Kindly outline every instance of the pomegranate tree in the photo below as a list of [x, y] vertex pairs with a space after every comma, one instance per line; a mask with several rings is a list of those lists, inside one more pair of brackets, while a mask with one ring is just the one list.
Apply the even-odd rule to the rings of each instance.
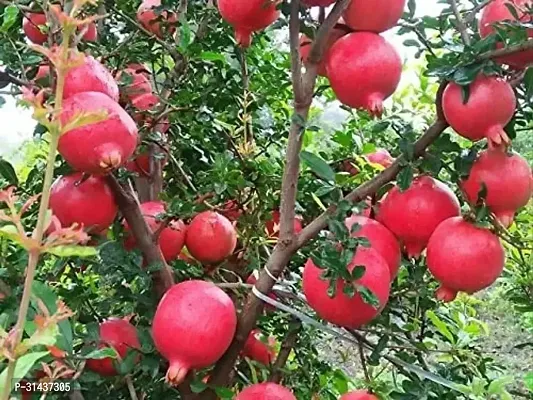
[[263, 383], [259, 384], [252, 385], [246, 388], [235, 397], [235, 400], [297, 400], [296, 398], [290, 390], [280, 385], [273, 383]]
[[272, 363], [276, 356], [275, 348], [276, 344], [275, 338], [269, 337], [265, 343], [262, 339], [262, 332], [258, 329], [253, 329], [249, 335], [246, 341], [242, 352], [243, 356], [247, 357], [260, 363], [266, 366], [268, 366]]
[[365, 390], [357, 390], [359, 391], [353, 391], [345, 394], [338, 400], [379, 400], [379, 398]]
[[44, 13], [26, 13], [23, 22], [23, 30], [26, 36], [32, 43], [40, 45], [44, 44], [47, 40], [48, 36], [45, 32], [47, 21], [46, 17]]
[[346, 22], [351, 28], [357, 31], [366, 31], [380, 33], [385, 31], [395, 26], [401, 17], [405, 8], [406, 0], [375, 0], [371, 1], [365, 0], [352, 0], [343, 15]]

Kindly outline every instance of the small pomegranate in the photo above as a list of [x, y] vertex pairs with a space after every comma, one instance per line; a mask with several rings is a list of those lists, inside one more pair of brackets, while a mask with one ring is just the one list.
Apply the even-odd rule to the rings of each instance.
[[59, 177], [52, 186], [50, 194], [50, 208], [52, 212], [59, 220], [63, 227], [70, 227], [75, 223], [84, 227], [94, 233], [100, 233], [109, 227], [113, 222], [117, 214], [118, 210], [114, 200], [113, 194], [102, 177], [94, 176], [90, 176], [85, 179], [82, 173], [78, 172], [70, 175]]
[[119, 99], [119, 88], [112, 75], [102, 64], [90, 56], [85, 56], [82, 64], [69, 70], [65, 78], [64, 99], [67, 99], [78, 93], [87, 92], [99, 92], [108, 96], [117, 103]]
[[458, 199], [450, 188], [443, 183], [428, 176], [418, 176], [412, 183], [409, 189], [403, 192], [397, 186], [392, 189], [381, 203], [376, 219], [393, 232], [405, 247], [409, 257], [419, 257], [426, 246], [432, 234], [440, 223], [446, 219], [460, 214], [460, 205]]
[[345, 394], [338, 400], [380, 400], [375, 396], [369, 393], [365, 390], [359, 390], [357, 391], [353, 391]]
[[[279, 210], [275, 210], [272, 212], [272, 216], [270, 220], [266, 221], [265, 228], [266, 226], [266, 231], [269, 237], [274, 238], [278, 238], [280, 231], [280, 219], [281, 215]], [[302, 221], [302, 216], [296, 216], [293, 223], [294, 234], [299, 234], [303, 230]]]
[[[483, 138], [487, 138], [490, 144], [508, 143], [509, 139], [504, 129], [514, 115], [516, 107], [516, 98], [513, 90], [509, 83], [499, 77], [479, 75], [469, 87], [468, 103], [464, 104], [462, 87], [454, 83], [450, 83], [443, 93], [442, 106], [446, 118], [451, 127], [460, 135], [472, 141], [477, 141]], [[485, 112], [490, 109], [490, 113]]]
[[83, 40], [92, 42], [96, 42], [98, 38], [98, 32], [97, 28], [96, 23], [92, 22], [87, 25], [87, 29], [84, 34], [83, 36]]
[[[323, 270], [316, 266], [310, 258], [306, 263], [303, 274], [303, 290], [309, 304], [317, 313], [323, 319], [337, 325], [348, 328], [358, 328], [370, 322], [378, 316], [388, 301], [390, 288], [390, 272], [387, 262], [375, 249], [359, 246], [348, 268], [350, 272], [357, 266], [364, 266], [366, 270], [362, 278], [353, 283], [347, 283], [339, 279], [336, 286], [336, 295], [332, 298], [328, 297], [329, 282], [322, 278]], [[354, 284], [370, 290], [379, 300], [379, 306], [376, 310], [372, 305], [365, 303], [361, 294], [357, 293], [351, 298], [343, 292], [345, 284]]]
[[288, 389], [283, 386], [273, 383], [263, 383], [252, 385], [246, 388], [240, 393], [235, 397], [235, 400], [297, 400], [293, 393]]
[[[326, 46], [327, 50], [322, 60], [318, 66], [318, 75], [325, 77], [327, 77], [326, 62], [328, 52], [336, 41], [351, 31], [346, 25], [337, 24], [330, 34]], [[300, 40], [300, 56], [304, 63], [306, 63], [308, 59], [311, 48], [314, 41], [305, 35], [301, 35]]]
[[304, 4], [311, 7], [315, 6], [326, 7], [336, 2], [338, 0], [302, 0], [303, 4]]
[[46, 28], [47, 21], [46, 17], [44, 13], [26, 13], [22, 26], [23, 26], [23, 30], [26, 36], [32, 43], [40, 45], [44, 44], [48, 40], [48, 35], [40, 30]]
[[243, 212], [242, 206], [235, 200], [229, 200], [223, 205], [221, 213], [225, 216], [225, 217], [231, 221], [236, 221], [242, 216]]
[[395, 48], [379, 35], [371, 32], [353, 32], [339, 39], [329, 51], [326, 63], [327, 74], [332, 88], [339, 101], [350, 107], [365, 109], [373, 116], [381, 116], [383, 109], [383, 101], [394, 93], [400, 81], [402, 69], [402, 61]]
[[256, 361], [268, 367], [276, 357], [276, 352], [275, 350], [276, 342], [275, 338], [271, 337], [268, 338], [268, 343], [263, 342], [261, 339], [262, 334], [260, 330], [256, 329], [250, 333], [246, 342], [245, 343], [242, 354], [244, 356]]
[[379, 148], [373, 153], [368, 154], [365, 156], [368, 161], [368, 162], [380, 165], [384, 167], [384, 168], [388, 168], [395, 160], [386, 149]]
[[[112, 318], [101, 323], [99, 328], [100, 340], [100, 348], [107, 347], [112, 347], [122, 359], [127, 355], [128, 351], [141, 348], [137, 334], [136, 328], [128, 321], [124, 319]], [[108, 357], [101, 359], [89, 359], [86, 364], [89, 369], [103, 376], [113, 376], [118, 374], [113, 363], [113, 359]]]
[[126, 85], [121, 88], [121, 95], [131, 102], [135, 98], [142, 95], [147, 94], [152, 94], [152, 86], [149, 77], [146, 73], [141, 70], [137, 70], [129, 66], [125, 70], [117, 74], [116, 80], [120, 82], [124, 74], [130, 78], [132, 82]]
[[204, 264], [215, 264], [220, 262], [232, 254], [235, 249], [237, 241], [237, 234], [231, 222], [224, 216], [215, 212], [209, 211], [201, 213], [194, 217], [189, 226], [186, 239], [186, 246], [191, 255], [196, 259]]
[[50, 82], [50, 68], [48, 64], [40, 64], [38, 68], [34, 80], [35, 82], [40, 83], [44, 86], [48, 86]]
[[342, 171], [348, 173], [353, 176], [357, 176], [358, 175], [360, 171], [357, 167], [354, 159], [350, 158], [351, 159], [347, 159], [343, 160], [340, 166]]
[[346, 22], [351, 28], [357, 31], [366, 31], [380, 33], [388, 30], [396, 25], [401, 17], [405, 6], [406, 0], [375, 0], [370, 2], [366, 0], [352, 0], [343, 15]]
[[441, 284], [441, 288], [437, 292], [437, 297], [444, 301], [452, 301], [460, 291], [472, 294], [489, 286], [500, 276], [505, 264], [505, 251], [498, 237], [489, 230], [478, 227], [466, 221], [461, 217], [452, 217], [441, 223], [432, 235], [428, 245], [427, 256], [427, 263], [430, 271]]
[[252, 36], [252, 32], [263, 30], [279, 18], [280, 13], [277, 9], [278, 0], [218, 0], [218, 8], [220, 13], [224, 20], [234, 27], [236, 40], [239, 45], [245, 48], [251, 46]]
[[217, 361], [229, 347], [236, 330], [237, 320], [235, 307], [230, 297], [211, 282], [193, 280], [174, 285], [164, 295], [157, 308], [153, 321], [152, 334], [156, 348], [170, 363], [166, 376], [167, 381], [174, 385], [178, 385], [183, 381], [190, 369], [207, 367]]
[[[149, 170], [150, 172], [150, 157], [149, 153], [144, 153], [137, 156], [132, 160], [127, 163], [125, 167], [128, 171], [136, 173], [143, 177], [149, 177], [150, 175]], [[167, 162], [166, 158], [160, 160], [163, 168]]]
[[59, 143], [59, 152], [73, 168], [83, 172], [98, 174], [103, 174], [122, 165], [133, 155], [138, 141], [138, 132], [134, 121], [118, 104], [109, 97], [99, 92], [84, 92], [73, 95], [64, 101], [60, 117], [61, 122], [64, 126], [73, 120], [82, 113], [94, 113], [103, 111], [107, 113], [106, 118], [102, 121], [77, 127], [62, 134]]
[[486, 204], [504, 226], [509, 227], [512, 223], [516, 210], [528, 204], [533, 192], [532, 170], [527, 161], [517, 153], [512, 152], [508, 154], [503, 147], [482, 151], [472, 166], [469, 177], [461, 183], [461, 187], [470, 203], [476, 204], [483, 184], [486, 186], [487, 193], [486, 198]]
[[161, 0], [144, 0], [138, 9], [137, 14], [137, 19], [142, 26], [147, 30], [160, 38], [163, 38], [164, 34], [173, 35], [176, 29], [175, 23], [176, 25], [178, 18], [174, 12], [167, 10], [158, 10], [161, 5]]

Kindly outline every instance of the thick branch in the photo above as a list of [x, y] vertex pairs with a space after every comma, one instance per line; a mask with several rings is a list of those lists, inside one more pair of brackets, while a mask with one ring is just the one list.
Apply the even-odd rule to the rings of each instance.
[[300, 332], [302, 327], [302, 323], [298, 320], [295, 320], [293, 328], [289, 330], [282, 344], [279, 352], [275, 362], [272, 369], [272, 373], [269, 378], [269, 382], [280, 383], [283, 377], [283, 369], [285, 366], [290, 354], [296, 343]]

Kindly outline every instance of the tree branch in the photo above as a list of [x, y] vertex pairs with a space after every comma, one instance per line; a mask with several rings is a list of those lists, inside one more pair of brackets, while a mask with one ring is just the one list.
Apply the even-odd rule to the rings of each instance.
[[533, 39], [529, 39], [525, 41], [525, 42], [499, 49], [486, 52], [478, 56], [478, 60], [485, 60], [497, 58], [503, 56], [511, 55], [522, 51], [529, 50], [533, 49]]
[[450, 5], [454, 14], [456, 18], [456, 26], [460, 33], [462, 38], [463, 43], [467, 46], [470, 46], [471, 42], [470, 37], [467, 30], [468, 29], [462, 18], [458, 8], [457, 1], [455, 0], [449, 0]]
[[302, 328], [302, 324], [300, 320], [296, 319], [292, 321], [293, 328], [288, 331], [285, 337], [275, 362], [272, 368], [272, 373], [269, 378], [269, 382], [280, 383], [282, 379], [283, 375], [283, 369], [285, 366], [290, 354], [296, 343], [300, 332]]

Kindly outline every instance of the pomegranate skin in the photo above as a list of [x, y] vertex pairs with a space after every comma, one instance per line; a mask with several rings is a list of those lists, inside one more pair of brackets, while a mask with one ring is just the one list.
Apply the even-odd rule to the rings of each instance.
[[377, 220], [387, 227], [400, 241], [404, 245], [408, 256], [417, 258], [425, 248], [432, 234], [441, 222], [449, 218], [460, 214], [460, 204], [452, 190], [445, 184], [428, 176], [420, 176], [415, 178], [408, 190], [401, 192], [398, 186], [394, 187], [382, 201], [377, 216]]
[[50, 208], [53, 214], [58, 218], [61, 223], [62, 227], [70, 227], [75, 223], [82, 225], [92, 233], [99, 233], [105, 230], [113, 223], [118, 211], [112, 192], [102, 177], [92, 176], [83, 181], [83, 174], [78, 172], [70, 175], [59, 177], [54, 183], [51, 189], [50, 198]]
[[343, 15], [346, 22], [351, 28], [357, 31], [365, 31], [379, 33], [386, 31], [395, 26], [401, 17], [407, 0], [376, 0], [372, 1], [364, 0], [352, 0]]
[[[123, 319], [111, 318], [101, 323], [99, 328], [100, 334], [100, 348], [106, 347], [110, 347], [114, 348], [121, 358], [125, 358], [129, 350], [141, 348], [137, 334], [136, 328], [129, 322]], [[86, 365], [89, 369], [103, 376], [114, 376], [118, 374], [113, 364], [113, 359], [108, 357], [101, 359], [91, 359], [87, 360]]]
[[378, 164], [384, 167], [384, 168], [388, 168], [395, 160], [386, 149], [380, 149], [382, 148], [378, 149], [373, 153], [366, 155], [366, 159], [371, 163]]
[[131, 83], [121, 88], [121, 94], [127, 101], [131, 101], [138, 96], [146, 94], [152, 94], [152, 86], [148, 76], [145, 72], [134, 69], [135, 68], [128, 67], [123, 71], [119, 72], [116, 77], [117, 82], [121, 80], [123, 73], [132, 78], [131, 79]]
[[183, 381], [190, 369], [195, 368], [204, 368], [216, 362], [224, 353], [230, 345], [236, 330], [237, 320], [235, 307], [229, 296], [212, 283], [203, 281], [193, 280], [174, 285], [165, 293], [158, 306], [153, 321], [152, 334], [156, 348], [170, 363], [166, 378], [171, 384], [177, 385]]
[[108, 96], [117, 103], [119, 99], [119, 89], [117, 84], [111, 73], [99, 62], [90, 56], [85, 56], [84, 63], [76, 67], [69, 70], [65, 78], [64, 99], [68, 99], [74, 95], [84, 92], [99, 92]]
[[377, 251], [384, 259], [387, 263], [390, 271], [391, 280], [395, 279], [399, 270], [401, 262], [401, 253], [400, 246], [395, 236], [383, 225], [379, 222], [361, 215], [353, 215], [346, 219], [345, 222], [347, 228], [351, 233], [352, 226], [357, 223], [360, 226], [359, 229], [351, 234], [354, 237], [366, 237], [370, 243], [370, 247]]
[[383, 112], [383, 101], [394, 93], [400, 81], [402, 69], [402, 61], [395, 48], [379, 35], [371, 32], [353, 32], [339, 39], [328, 52], [328, 57], [326, 61], [326, 70], [332, 88], [339, 101], [352, 108], [365, 109], [373, 116], [381, 116]]
[[138, 131], [134, 121], [118, 104], [109, 97], [99, 92], [84, 92], [72, 96], [65, 100], [60, 115], [61, 124], [65, 125], [76, 117], [81, 112], [92, 113], [104, 111], [108, 114], [106, 119], [96, 123], [83, 125], [63, 133], [59, 141], [59, 152], [72, 167], [79, 171], [96, 174], [104, 174], [124, 164], [134, 153], [138, 140]]
[[428, 267], [433, 276], [442, 284], [437, 294], [441, 300], [450, 301], [454, 299], [458, 292], [474, 293], [491, 285], [500, 275], [503, 270], [505, 262], [505, 251], [498, 237], [487, 229], [480, 228], [466, 221], [461, 217], [452, 217], [440, 224], [431, 237], [427, 251], [427, 261]]
[[[477, 141], [484, 138], [488, 139], [490, 144], [508, 143], [509, 139], [504, 128], [513, 117], [516, 107], [516, 98], [513, 90], [509, 83], [500, 78], [480, 75], [471, 83], [468, 102], [464, 104], [461, 86], [451, 82], [443, 92], [442, 106], [446, 119], [452, 128], [460, 135], [472, 141]], [[487, 113], [490, 108], [491, 112]]]
[[23, 30], [26, 36], [32, 43], [40, 45], [44, 44], [48, 38], [47, 34], [43, 33], [39, 28], [40, 26], [44, 26], [47, 24], [47, 20], [45, 14], [41, 13], [27, 13], [25, 18], [23, 20]]
[[512, 224], [516, 210], [528, 204], [533, 192], [533, 185], [531, 168], [526, 160], [518, 154], [513, 152], [509, 154], [502, 148], [487, 149], [480, 153], [477, 159], [473, 164], [468, 179], [461, 182], [461, 187], [471, 205], [476, 204], [483, 184], [487, 188], [486, 204], [504, 226], [508, 227]]
[[235, 400], [297, 400], [291, 391], [283, 386], [273, 383], [262, 383], [252, 385], [246, 388], [240, 393], [236, 396]]
[[276, 343], [275, 339], [272, 337], [268, 337], [268, 344], [260, 340], [261, 332], [259, 329], [254, 329], [249, 335], [247, 340], [245, 343], [242, 354], [244, 356], [256, 361], [266, 366], [268, 366], [272, 363], [276, 356], [276, 353], [274, 347]]
[[215, 264], [222, 261], [233, 253], [235, 249], [237, 241], [237, 234], [231, 222], [224, 216], [215, 212], [209, 211], [201, 213], [194, 217], [189, 226], [186, 239], [186, 246], [191, 255], [199, 261], [205, 264]]
[[[165, 33], [172, 36], [176, 30], [175, 23], [177, 23], [178, 19], [177, 15], [170, 11], [166, 10], [159, 13], [154, 9], [161, 6], [161, 0], [144, 0], [138, 9], [137, 14], [137, 19], [142, 26], [147, 30], [162, 39]], [[167, 25], [162, 24], [162, 20]], [[162, 28], [166, 28], [166, 31]]]
[[[273, 210], [271, 219], [267, 221], [265, 225], [266, 231], [269, 237], [274, 238], [279, 238], [280, 228], [280, 219], [281, 215], [279, 210]], [[301, 216], [296, 216], [293, 222], [293, 228], [295, 234], [299, 234], [303, 229]]]
[[98, 38], [98, 33], [96, 23], [93, 22], [88, 24], [87, 29], [84, 35], [83, 36], [83, 40], [92, 42], [96, 42]]
[[360, 391], [355, 391], [344, 394], [339, 400], [380, 400], [375, 396], [369, 393], [365, 390], [358, 390]]
[[328, 295], [329, 282], [321, 279], [324, 270], [317, 267], [310, 258], [306, 263], [303, 274], [303, 290], [309, 304], [317, 313], [320, 317], [332, 323], [343, 327], [355, 329], [367, 324], [380, 314], [388, 301], [390, 289], [390, 272], [386, 261], [376, 250], [359, 246], [348, 268], [351, 272], [355, 266], [366, 266], [365, 275], [355, 283], [368, 289], [374, 293], [378, 299], [380, 304], [378, 309], [366, 303], [358, 292], [351, 298], [343, 292], [345, 282], [337, 281], [336, 296], [331, 299]]
[[326, 7], [336, 2], [336, 0], [302, 0], [302, 3], [310, 7], [318, 6], [322, 7]]

